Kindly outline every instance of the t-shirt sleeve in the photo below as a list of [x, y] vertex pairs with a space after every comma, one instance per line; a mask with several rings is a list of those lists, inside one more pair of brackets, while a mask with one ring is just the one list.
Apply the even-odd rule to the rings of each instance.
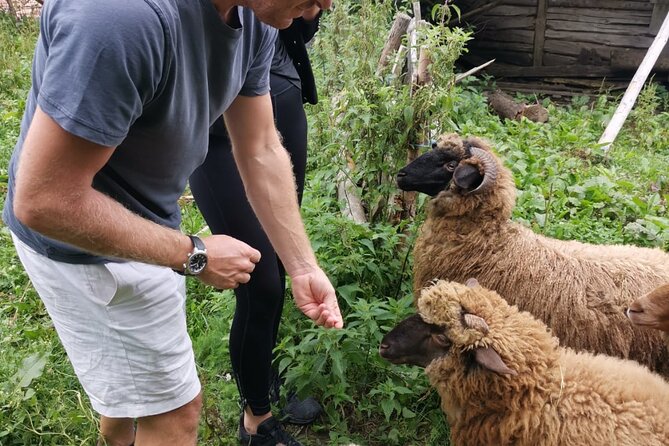
[[260, 96], [268, 93], [270, 88], [269, 79], [269, 75], [275, 47], [275, 43], [277, 38], [277, 33], [276, 29], [263, 26], [265, 30], [261, 39], [258, 51], [248, 72], [244, 83], [240, 91], [240, 95], [245, 96]]
[[39, 81], [38, 105], [66, 131], [92, 142], [106, 146], [117, 146], [127, 135], [130, 127], [141, 114], [144, 106], [150, 102], [160, 87], [165, 65], [166, 32], [158, 13], [144, 1], [122, 0], [107, 2], [53, 0], [46, 3], [42, 13], [40, 38], [46, 54], [44, 65]]

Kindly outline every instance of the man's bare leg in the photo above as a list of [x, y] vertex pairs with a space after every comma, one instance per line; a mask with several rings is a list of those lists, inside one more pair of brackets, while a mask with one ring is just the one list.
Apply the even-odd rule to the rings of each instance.
[[190, 402], [179, 408], [159, 415], [137, 418], [137, 430], [135, 438], [135, 446], [196, 446], [200, 411], [202, 404], [201, 392], [197, 397]]
[[134, 441], [135, 436], [133, 419], [129, 418], [112, 418], [101, 416], [100, 419], [100, 431], [102, 438], [98, 441], [98, 446], [130, 446]]

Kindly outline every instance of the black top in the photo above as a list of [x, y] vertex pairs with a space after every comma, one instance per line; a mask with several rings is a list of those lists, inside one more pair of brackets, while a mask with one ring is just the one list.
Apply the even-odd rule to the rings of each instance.
[[318, 30], [319, 24], [320, 14], [312, 21], [306, 21], [301, 18], [295, 19], [290, 27], [279, 31], [279, 36], [284, 46], [286, 51], [292, 60], [301, 82], [301, 86], [303, 102], [307, 103], [316, 104], [318, 99], [315, 81], [306, 46], [306, 43], [310, 41]]

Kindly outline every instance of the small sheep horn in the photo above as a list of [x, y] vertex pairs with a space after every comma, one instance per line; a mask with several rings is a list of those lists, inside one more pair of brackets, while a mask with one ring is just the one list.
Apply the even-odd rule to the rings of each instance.
[[484, 177], [480, 185], [475, 189], [469, 192], [470, 194], [475, 193], [479, 193], [488, 189], [496, 180], [498, 173], [498, 165], [496, 160], [492, 154], [487, 151], [477, 147], [472, 146], [470, 149], [472, 156], [479, 158], [483, 166], [484, 173]]
[[464, 313], [464, 325], [468, 328], [476, 329], [486, 335], [489, 331], [489, 327], [485, 320], [478, 316], [468, 313]]
[[466, 286], [472, 288], [479, 286], [479, 283], [477, 279], [475, 278], [469, 278], [465, 283]]

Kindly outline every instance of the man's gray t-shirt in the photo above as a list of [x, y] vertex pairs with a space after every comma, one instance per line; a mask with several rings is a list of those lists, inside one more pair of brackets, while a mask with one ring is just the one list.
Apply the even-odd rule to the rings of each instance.
[[36, 251], [55, 260], [73, 263], [98, 263], [106, 259], [86, 253], [72, 246], [44, 237], [21, 224], [13, 214], [12, 206], [17, 162], [24, 139], [37, 105], [68, 132], [103, 146], [117, 147], [109, 161], [94, 178], [94, 188], [112, 197], [137, 214], [165, 226], [178, 229], [180, 222], [179, 198], [192, 171], [204, 161], [207, 149], [209, 128], [239, 94], [249, 96], [266, 94], [269, 90], [269, 70], [277, 31], [259, 22], [249, 9], [237, 8], [241, 27], [233, 29], [223, 22], [210, 0], [116, 0], [109, 2], [94, 0], [51, 0], [45, 3], [41, 18], [40, 33], [33, 62], [33, 78], [21, 127], [21, 133], [9, 166], [9, 187], [2, 219], [18, 237]]

